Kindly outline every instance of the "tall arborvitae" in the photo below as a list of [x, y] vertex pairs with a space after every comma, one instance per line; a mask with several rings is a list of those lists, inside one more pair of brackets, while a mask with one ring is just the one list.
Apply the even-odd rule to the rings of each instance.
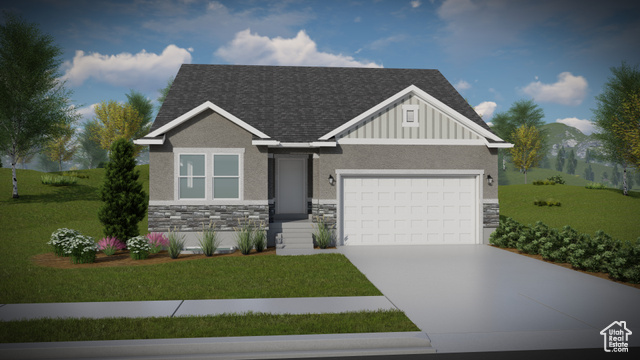
[[105, 236], [115, 237], [123, 241], [139, 235], [138, 224], [144, 217], [147, 209], [147, 200], [141, 184], [137, 181], [140, 173], [135, 169], [134, 147], [132, 143], [125, 139], [119, 139], [112, 144], [108, 163], [106, 167], [106, 175], [101, 191], [101, 200], [105, 203], [98, 212], [99, 219], [105, 227], [104, 232]]

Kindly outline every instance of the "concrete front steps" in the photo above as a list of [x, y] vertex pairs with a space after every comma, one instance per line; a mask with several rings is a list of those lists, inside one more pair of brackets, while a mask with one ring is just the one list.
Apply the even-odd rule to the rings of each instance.
[[270, 228], [276, 232], [276, 252], [281, 252], [286, 249], [287, 252], [291, 250], [313, 250], [313, 234], [314, 228], [313, 223], [309, 220], [297, 220], [293, 221], [289, 221], [275, 222], [270, 224]]

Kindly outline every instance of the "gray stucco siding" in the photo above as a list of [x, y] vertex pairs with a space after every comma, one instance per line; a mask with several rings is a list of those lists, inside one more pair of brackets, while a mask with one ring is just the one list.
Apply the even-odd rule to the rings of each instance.
[[266, 149], [252, 145], [252, 134], [213, 111], [208, 110], [168, 131], [163, 145], [150, 145], [150, 201], [174, 201], [174, 183], [175, 179], [174, 162], [174, 148], [244, 148], [243, 161], [244, 176], [243, 181], [243, 200], [268, 200], [268, 162]]
[[[484, 170], [483, 187], [483, 199], [498, 199], [498, 193], [497, 189], [498, 177], [497, 151], [484, 146], [426, 145], [340, 145], [335, 148], [320, 150], [320, 157], [313, 164], [319, 166], [318, 176], [321, 180], [327, 178], [331, 174], [337, 179], [335, 169], [463, 169], [472, 170], [479, 169]], [[325, 199], [336, 199], [336, 186], [332, 186], [326, 181], [319, 181], [317, 188], [318, 193], [314, 194], [314, 198]], [[492, 187], [486, 184], [486, 175], [491, 175], [494, 180]]]

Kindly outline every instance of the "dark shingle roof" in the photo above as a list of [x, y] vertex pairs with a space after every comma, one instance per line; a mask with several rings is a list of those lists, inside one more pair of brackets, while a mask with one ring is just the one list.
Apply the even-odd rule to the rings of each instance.
[[276, 140], [287, 142], [315, 141], [324, 135], [411, 85], [416, 86], [484, 128], [490, 130], [486, 124], [438, 70], [373, 68], [291, 67], [285, 66], [205, 65], [183, 64], [180, 69], [152, 127], [153, 131], [205, 102], [210, 101]]

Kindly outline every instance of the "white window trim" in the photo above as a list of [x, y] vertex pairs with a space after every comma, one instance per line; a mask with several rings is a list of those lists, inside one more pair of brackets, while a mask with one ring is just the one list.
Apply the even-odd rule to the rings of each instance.
[[[174, 204], [189, 204], [187, 203], [198, 204], [227, 205], [243, 202], [244, 198], [244, 158], [245, 148], [174, 148], [174, 172], [173, 176], [174, 180]], [[235, 199], [223, 198], [225, 199], [213, 199], [213, 155], [232, 154], [239, 156], [239, 198]], [[180, 180], [180, 155], [205, 155], [205, 198], [197, 199], [182, 199], [179, 197], [180, 193], [179, 178]], [[207, 165], [211, 162], [211, 166]]]
[[[242, 187], [243, 171], [243, 154], [238, 153], [218, 152], [213, 152], [211, 155], [211, 162], [212, 166], [211, 175], [211, 196], [213, 201], [220, 200], [228, 201], [237, 200], [242, 200], [243, 186]], [[238, 178], [238, 198], [215, 198], [215, 194], [213, 188], [215, 178]], [[225, 175], [215, 175], [215, 155], [238, 155], [238, 175], [231, 176]]]
[[[419, 105], [402, 105], [403, 118], [402, 125], [404, 127], [419, 127]], [[406, 119], [408, 119], [408, 113], [409, 111], [413, 111], [414, 115], [414, 121], [410, 122]]]

